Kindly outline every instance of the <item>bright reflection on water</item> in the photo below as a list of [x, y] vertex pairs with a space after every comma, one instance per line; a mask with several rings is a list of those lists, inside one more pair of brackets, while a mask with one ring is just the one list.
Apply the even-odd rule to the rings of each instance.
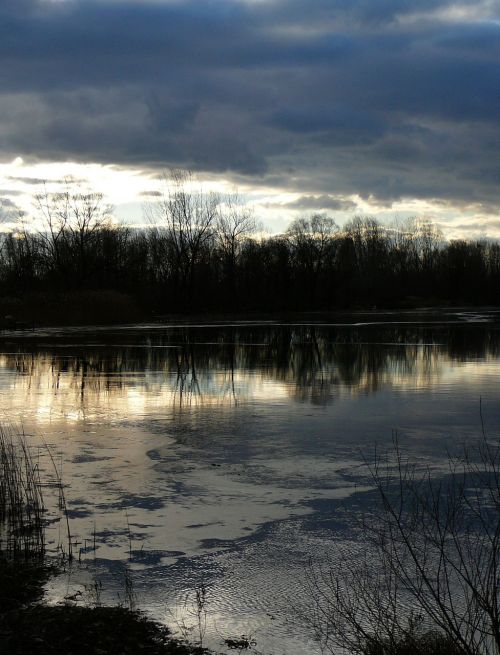
[[[339, 324], [254, 324], [130, 327], [106, 329], [54, 330], [6, 335], [0, 352], [0, 410], [5, 421], [21, 423], [36, 447], [42, 437], [50, 444], [64, 480], [76, 555], [81, 550], [82, 565], [54, 582], [50, 591], [53, 600], [78, 590], [88, 599], [93, 595], [83, 587], [96, 575], [104, 584], [103, 599], [115, 601], [123, 591], [123, 564], [129, 556], [139, 606], [169, 623], [192, 623], [190, 592], [203, 581], [208, 589], [207, 642], [221, 650], [221, 638], [253, 633], [260, 651], [316, 653], [315, 647], [290, 611], [291, 599], [301, 598], [305, 565], [311, 554], [321, 558], [335, 538], [349, 539], [354, 517], [371, 498], [363, 457], [370, 457], [375, 443], [388, 446], [396, 429], [404, 451], [439, 470], [449, 450], [480, 435], [479, 398], [487, 430], [493, 434], [500, 426], [500, 340], [495, 314], [450, 314], [443, 316], [405, 316], [348, 317]], [[63, 540], [64, 526], [56, 519], [49, 530], [52, 543]]]

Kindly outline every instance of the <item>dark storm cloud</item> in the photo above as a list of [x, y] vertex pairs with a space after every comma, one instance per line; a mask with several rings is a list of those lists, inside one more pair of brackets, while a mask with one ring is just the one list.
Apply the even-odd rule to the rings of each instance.
[[0, 145], [5, 158], [20, 155], [56, 160], [68, 159], [148, 166], [185, 166], [199, 170], [245, 176], [314, 195], [355, 193], [387, 202], [406, 196], [497, 203], [500, 197], [498, 150], [500, 139], [500, 24], [492, 18], [500, 13], [499, 0], [461, 1], [461, 11], [471, 10], [478, 20], [447, 18], [458, 3], [444, 0], [317, 0], [209, 1], [38, 0], [10, 1], [0, 5]]

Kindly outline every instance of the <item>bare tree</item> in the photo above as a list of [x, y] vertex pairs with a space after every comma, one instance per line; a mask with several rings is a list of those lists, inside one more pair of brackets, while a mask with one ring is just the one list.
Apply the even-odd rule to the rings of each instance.
[[[352, 549], [325, 567], [312, 567], [310, 578], [313, 600], [308, 620], [325, 651], [333, 653], [343, 649], [353, 653], [389, 655], [401, 652], [417, 652], [419, 641], [432, 638], [448, 645], [448, 650], [423, 650], [430, 654], [439, 652], [469, 655], [498, 655], [500, 651], [500, 443], [483, 439], [479, 447], [465, 450], [460, 458], [449, 458], [447, 475], [435, 479], [429, 470], [421, 470], [404, 460], [396, 442], [393, 461], [377, 459], [369, 469], [381, 504], [380, 510], [364, 520], [363, 528], [366, 541], [357, 557]], [[402, 651], [401, 643], [413, 643], [413, 650]]]
[[67, 275], [72, 271], [76, 277], [77, 284], [82, 284], [89, 274], [89, 268], [93, 245], [99, 231], [110, 224], [111, 208], [104, 203], [103, 194], [91, 191], [73, 193], [68, 190], [57, 193], [49, 193], [46, 189], [43, 193], [35, 196], [35, 205], [42, 222], [42, 227], [39, 232], [39, 237], [46, 262], [48, 267], [54, 269], [59, 275]]
[[218, 209], [216, 225], [216, 239], [221, 257], [223, 270], [223, 276], [226, 281], [230, 302], [233, 302], [237, 291], [236, 286], [236, 271], [237, 261], [243, 241], [258, 230], [258, 223], [255, 218], [252, 209], [246, 206], [237, 194], [231, 194], [222, 199]]
[[286, 233], [287, 238], [291, 246], [298, 256], [302, 257], [306, 266], [316, 273], [322, 266], [333, 236], [338, 232], [338, 227], [334, 219], [324, 214], [315, 214], [308, 218], [300, 218], [293, 220]]
[[315, 214], [308, 218], [298, 218], [293, 221], [286, 232], [286, 239], [292, 251], [292, 255], [296, 263], [305, 273], [309, 280], [309, 290], [310, 298], [314, 303], [316, 295], [319, 278], [328, 257], [331, 253], [335, 235], [338, 231], [338, 227], [334, 219], [324, 214]]
[[205, 247], [214, 237], [214, 232], [220, 199], [216, 193], [206, 193], [200, 188], [194, 188], [194, 177], [189, 171], [174, 170], [165, 176], [166, 191], [161, 199], [148, 209], [149, 216], [159, 239], [163, 234], [167, 240], [167, 249], [171, 251], [173, 273], [177, 278], [177, 286], [189, 305], [192, 298], [195, 270]]
[[0, 255], [0, 267], [3, 275], [9, 282], [11, 289], [22, 293], [36, 285], [37, 279], [40, 272], [40, 250], [38, 236], [28, 229], [25, 216], [22, 212], [19, 212], [16, 229], [8, 233], [4, 233], [1, 238]]

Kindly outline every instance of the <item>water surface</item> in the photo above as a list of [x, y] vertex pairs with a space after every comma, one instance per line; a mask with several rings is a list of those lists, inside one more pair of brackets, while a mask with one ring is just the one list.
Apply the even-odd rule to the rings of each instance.
[[[374, 501], [365, 461], [372, 458], [374, 447], [389, 448], [396, 430], [404, 452], [440, 473], [448, 454], [481, 434], [480, 399], [486, 431], [494, 435], [500, 427], [500, 334], [496, 311], [344, 315], [333, 321], [147, 325], [101, 328], [57, 329], [4, 333], [0, 348], [0, 410], [4, 420], [23, 425], [34, 447], [44, 439], [50, 445], [58, 471], [63, 477], [75, 552], [83, 562], [53, 583], [48, 593], [54, 602], [69, 594], [91, 601], [93, 578], [103, 581], [102, 600], [124, 599], [123, 564], [130, 566], [138, 605], [156, 618], [188, 628], [194, 623], [192, 591], [203, 582], [208, 592], [206, 643], [222, 650], [221, 638], [253, 634], [260, 652], [317, 654], [317, 648], [290, 608], [304, 593], [304, 574], [311, 554], [320, 559], [337, 543], [355, 538], [355, 518]], [[52, 548], [64, 542], [65, 528], [54, 509], [49, 534]], [[40, 448], [41, 465], [50, 468]]]

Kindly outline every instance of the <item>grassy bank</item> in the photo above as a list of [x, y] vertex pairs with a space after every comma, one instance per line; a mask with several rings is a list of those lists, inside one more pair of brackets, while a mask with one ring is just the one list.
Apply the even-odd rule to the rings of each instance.
[[149, 620], [139, 612], [121, 606], [111, 607], [78, 607], [73, 605], [47, 606], [42, 603], [44, 583], [54, 570], [44, 564], [0, 558], [0, 652], [13, 655], [131, 655], [142, 653], [149, 655], [199, 655], [207, 651], [175, 641], [166, 627]]

